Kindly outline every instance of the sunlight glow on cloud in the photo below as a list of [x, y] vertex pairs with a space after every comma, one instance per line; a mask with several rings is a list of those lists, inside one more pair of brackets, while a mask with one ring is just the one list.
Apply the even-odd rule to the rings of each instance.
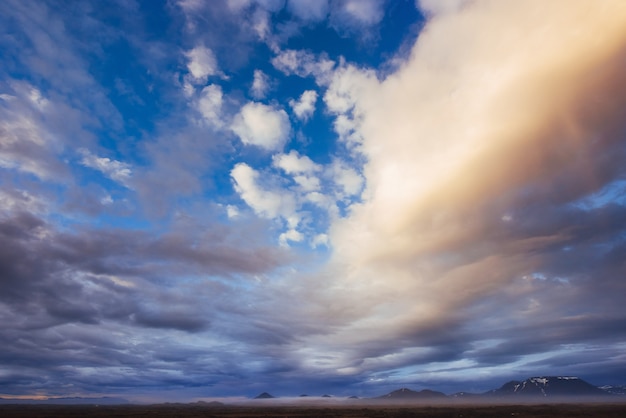
[[[419, 39], [407, 64], [381, 83], [356, 68], [347, 67], [338, 71], [323, 99], [331, 111], [351, 117], [351, 128], [367, 161], [363, 167], [366, 183], [363, 203], [353, 205], [349, 216], [333, 223], [330, 236], [336, 263], [347, 267], [336, 274], [356, 299], [366, 298], [374, 308], [356, 321], [345, 319], [345, 337], [335, 345], [340, 353], [347, 347], [377, 341], [384, 336], [366, 337], [365, 329], [376, 329], [395, 339], [409, 338], [438, 323], [458, 320], [455, 314], [524, 274], [530, 265], [540, 262], [529, 249], [568, 241], [566, 233], [557, 230], [531, 244], [526, 237], [512, 237], [496, 214], [514, 205], [543, 202], [542, 188], [559, 185], [564, 171], [579, 179], [574, 195], [589, 193], [588, 176], [603, 169], [593, 157], [594, 137], [610, 137], [619, 117], [615, 88], [620, 91], [620, 75], [614, 69], [626, 38], [626, 7], [609, 1], [596, 8], [584, 2], [572, 5], [538, 3], [474, 2], [459, 14], [430, 22]], [[594, 106], [586, 106], [590, 97], [597, 97]]]

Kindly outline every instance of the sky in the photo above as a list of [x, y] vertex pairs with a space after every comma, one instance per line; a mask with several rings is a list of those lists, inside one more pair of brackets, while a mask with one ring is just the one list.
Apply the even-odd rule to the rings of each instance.
[[403, 387], [445, 391], [487, 391], [509, 380], [541, 375], [576, 375], [594, 384], [626, 384], [626, 3], [621, 0], [314, 0], [113, 0], [109, 1], [3, 0], [0, 9], [0, 397], [121, 396], [133, 401], [184, 400], [255, 395], [266, 390], [276, 396], [320, 395], [375, 396]]

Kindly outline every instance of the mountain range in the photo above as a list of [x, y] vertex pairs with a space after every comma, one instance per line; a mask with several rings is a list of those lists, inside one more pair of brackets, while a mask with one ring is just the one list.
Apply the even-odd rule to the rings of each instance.
[[[416, 391], [406, 388], [402, 388], [381, 396], [363, 399], [365, 401], [388, 402], [418, 401], [441, 401], [452, 398], [476, 401], [505, 400], [514, 398], [520, 400], [541, 399], [550, 398], [554, 399], [569, 398], [584, 398], [588, 399], [592, 397], [607, 398], [611, 396], [626, 396], [626, 386], [607, 386], [597, 387], [577, 377], [569, 376], [540, 376], [532, 377], [522, 381], [510, 381], [504, 384], [499, 388], [482, 393], [459, 392], [451, 395], [447, 395], [441, 392], [425, 389], [420, 391]], [[256, 399], [267, 398], [268, 393], [260, 394]]]
[[569, 376], [541, 376], [539, 377], [532, 377], [522, 381], [510, 381], [497, 388], [484, 393], [477, 393], [459, 392], [448, 396], [440, 392], [425, 390], [418, 392], [407, 389], [402, 389], [394, 391], [376, 399], [406, 400], [410, 399], [415, 400], [425, 399], [432, 400], [447, 398], [461, 398], [467, 400], [488, 400], [516, 398], [520, 400], [538, 398], [542, 399], [549, 398], [586, 398], [597, 397], [602, 398], [612, 396], [626, 396], [626, 388], [622, 386], [607, 386], [597, 387], [577, 377]]

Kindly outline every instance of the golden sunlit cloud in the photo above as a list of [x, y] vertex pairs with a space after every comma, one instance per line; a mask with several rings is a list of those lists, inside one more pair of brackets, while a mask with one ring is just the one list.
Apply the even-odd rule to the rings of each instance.
[[368, 159], [363, 170], [368, 183], [362, 203], [353, 206], [349, 217], [336, 221], [331, 230], [336, 282], [331, 297], [362, 308], [360, 318], [347, 317], [341, 332], [333, 333], [336, 347], [392, 338], [416, 345], [409, 337], [440, 323], [454, 320], [473, 302], [535, 270], [542, 262], [533, 250], [548, 245], [557, 245], [569, 238], [565, 230], [549, 236], [517, 236], [511, 231], [520, 220], [509, 212], [546, 199], [544, 189], [552, 190], [553, 198], [568, 202], [588, 194], [603, 184], [594, 180], [600, 155], [608, 142], [614, 141], [614, 129], [623, 123], [621, 110], [626, 103], [626, 86], [622, 76], [626, 46], [626, 4], [621, 1], [528, 1], [522, 2], [474, 1], [454, 12], [435, 16], [426, 25], [405, 65], [381, 82], [351, 66], [335, 74], [325, 101], [338, 104], [338, 97], [353, 102], [342, 105], [363, 141], [355, 147]]

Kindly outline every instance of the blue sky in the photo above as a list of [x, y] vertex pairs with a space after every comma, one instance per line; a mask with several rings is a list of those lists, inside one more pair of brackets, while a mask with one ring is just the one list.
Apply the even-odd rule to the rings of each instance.
[[0, 3], [0, 324], [0, 397], [123, 395], [132, 400], [187, 400], [234, 396], [319, 394], [372, 396], [402, 387], [439, 389], [445, 392], [489, 390], [513, 378], [553, 374], [579, 375], [595, 384], [626, 383], [625, 240], [626, 129], [625, 104], [626, 5], [619, 1], [316, 0], [10, 1]]

